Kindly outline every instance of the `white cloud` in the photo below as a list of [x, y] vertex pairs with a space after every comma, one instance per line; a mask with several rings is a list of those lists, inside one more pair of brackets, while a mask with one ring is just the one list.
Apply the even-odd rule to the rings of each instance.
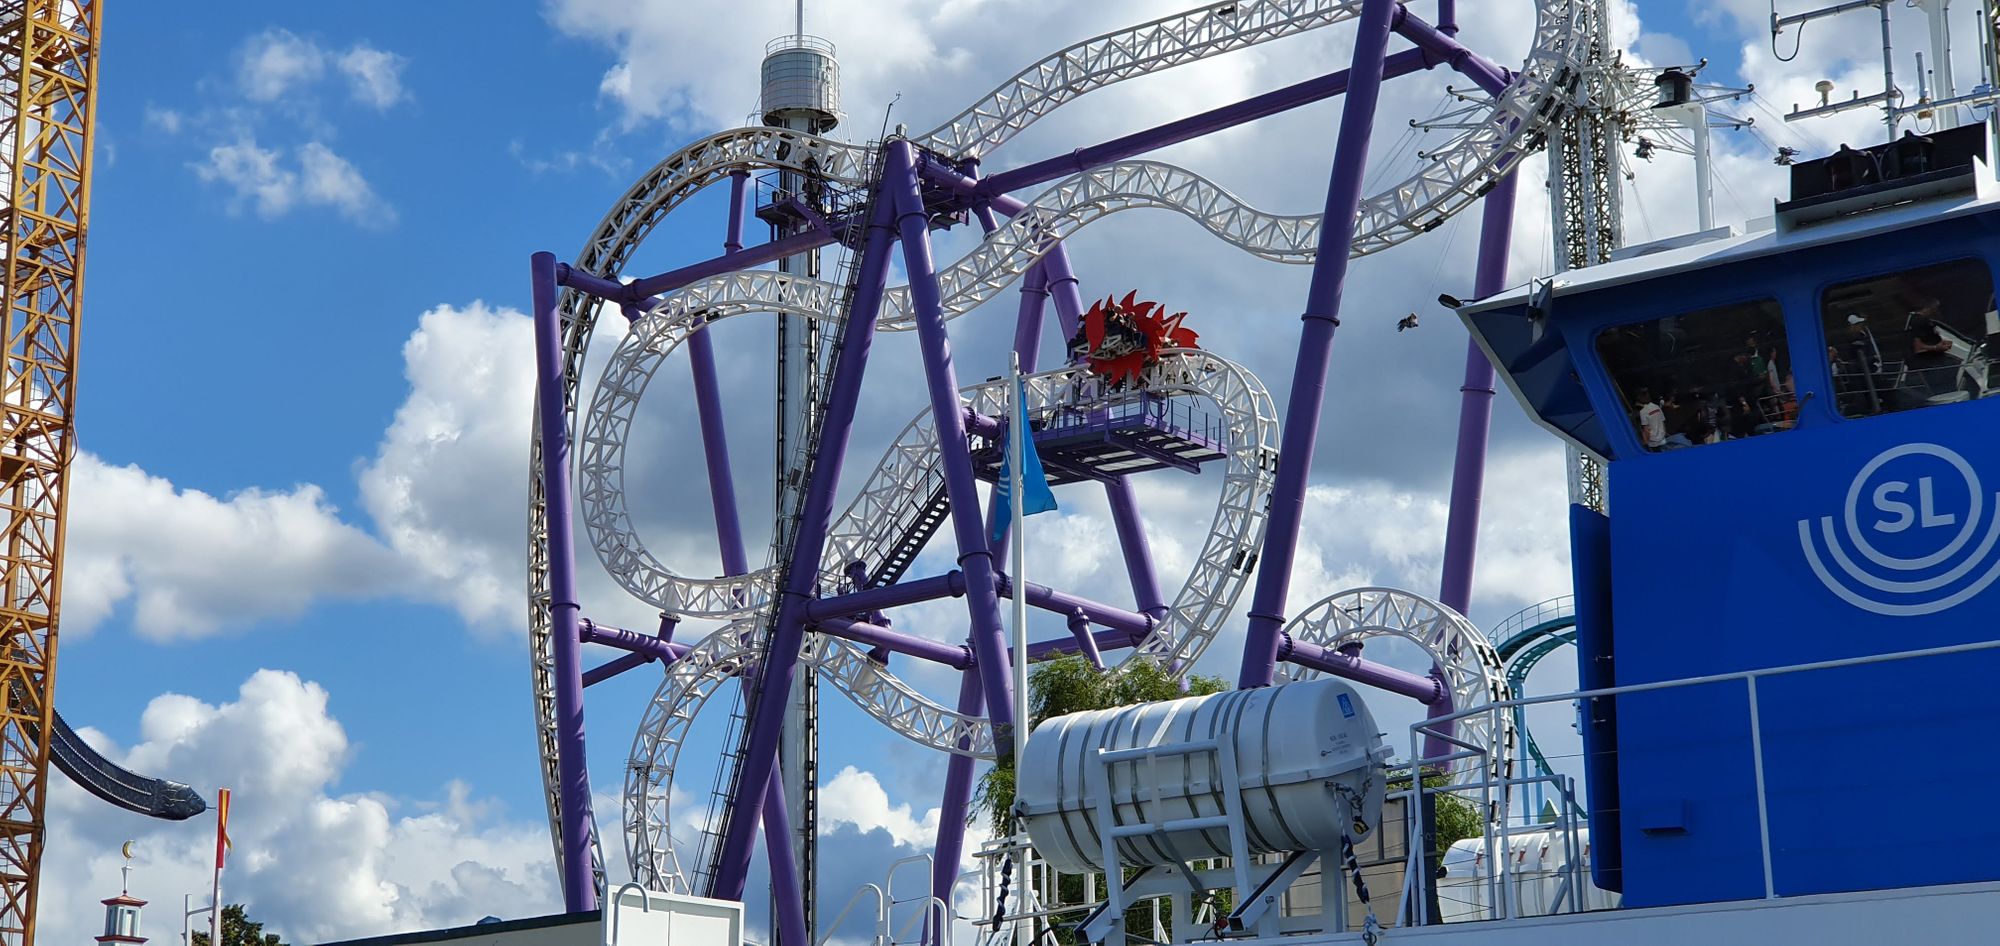
[[879, 830], [890, 836], [898, 846], [928, 848], [934, 839], [940, 814], [939, 808], [930, 808], [921, 818], [915, 817], [910, 803], [892, 804], [887, 793], [874, 774], [848, 765], [822, 786], [819, 794], [820, 834], [830, 834], [843, 826], [852, 826], [864, 834]]
[[401, 71], [408, 61], [403, 57], [391, 52], [376, 49], [364, 43], [353, 47], [338, 57], [337, 67], [349, 80], [351, 94], [355, 99], [378, 109], [386, 109], [405, 98], [407, 94], [401, 83]]
[[434, 586], [446, 589], [459, 613], [474, 624], [517, 623], [522, 601], [520, 586], [526, 563], [521, 547], [527, 497], [527, 448], [533, 392], [534, 351], [529, 319], [519, 312], [475, 303], [465, 307], [440, 306], [424, 313], [402, 352], [410, 391], [360, 478], [362, 501], [389, 545]]
[[184, 116], [177, 110], [148, 105], [144, 111], [146, 124], [169, 135], [177, 134], [183, 128]]
[[385, 226], [395, 223], [395, 212], [383, 202], [356, 168], [322, 143], [312, 141], [299, 150], [301, 194], [307, 203], [333, 207], [349, 220], [371, 226]]
[[246, 39], [237, 56], [237, 86], [244, 96], [253, 102], [270, 103], [286, 98], [289, 93], [307, 91], [326, 77], [329, 64], [346, 79], [353, 99], [377, 109], [387, 109], [408, 96], [400, 80], [407, 58], [360, 41], [345, 50], [331, 50], [282, 28], [272, 28]]
[[[224, 877], [225, 901], [246, 903], [249, 913], [292, 942], [313, 942], [469, 923], [489, 914], [517, 918], [559, 910], [544, 825], [506, 820], [462, 783], [449, 783], [438, 799], [410, 800], [333, 791], [352, 761], [353, 749], [340, 722], [329, 713], [327, 691], [288, 672], [261, 670], [244, 681], [234, 701], [213, 705], [173, 693], [152, 699], [140, 720], [140, 743], [123, 751], [93, 730], [83, 735], [111, 759], [147, 774], [196, 782], [212, 804], [214, 783], [232, 787], [231, 834], [234, 842]], [[49, 804], [49, 838], [43, 870], [41, 929], [50, 942], [82, 941], [95, 932], [96, 910], [81, 907], [116, 891], [119, 843], [136, 840], [132, 893], [154, 902], [155, 928], [170, 928], [180, 892], [205, 891], [213, 850], [213, 818], [172, 825], [113, 810], [64, 779], [53, 778]]]
[[395, 223], [396, 213], [376, 193], [357, 168], [322, 142], [313, 141], [297, 149], [292, 162], [277, 150], [262, 147], [251, 137], [243, 136], [234, 143], [212, 147], [205, 161], [192, 165], [200, 181], [224, 188], [230, 195], [229, 209], [235, 213], [247, 206], [264, 219], [278, 219], [300, 207], [323, 207], [335, 209], [341, 216], [366, 226], [386, 226]]
[[270, 219], [285, 215], [297, 201], [297, 174], [281, 166], [279, 152], [259, 147], [254, 140], [243, 138], [233, 144], [221, 145], [211, 148], [206, 161], [194, 166], [197, 176], [206, 183], [221, 184], [233, 193], [232, 210], [249, 203], [260, 216]]
[[238, 53], [238, 84], [244, 95], [253, 101], [270, 102], [281, 98], [289, 91], [315, 82], [321, 78], [325, 69], [325, 54], [316, 44], [281, 28], [272, 28], [247, 40]]
[[84, 634], [129, 600], [135, 631], [152, 640], [194, 639], [262, 621], [295, 618], [322, 599], [370, 597], [407, 586], [394, 555], [364, 532], [343, 522], [320, 488], [309, 483], [278, 492], [251, 488], [223, 497], [179, 488], [134, 466], [114, 466], [88, 453], [80, 454], [72, 474], [64, 631]]

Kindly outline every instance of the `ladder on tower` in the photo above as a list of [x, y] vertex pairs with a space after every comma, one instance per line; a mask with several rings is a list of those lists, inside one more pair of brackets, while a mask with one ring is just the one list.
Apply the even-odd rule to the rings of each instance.
[[[786, 587], [806, 501], [813, 460], [819, 449], [831, 389], [830, 376], [845, 344], [846, 317], [830, 321], [820, 337], [826, 343], [817, 363], [803, 440], [793, 448], [792, 458], [780, 458], [793, 473], [784, 483], [774, 526], [769, 560], [778, 589]], [[732, 801], [745, 797], [741, 781], [749, 734], [759, 697], [760, 674], [746, 671], [737, 712], [732, 714], [730, 738], [718, 763], [718, 787], [712, 794], [711, 803], [720, 809], [705, 821], [700, 840], [705, 892], [710, 893], [719, 870], [723, 839], [740, 809]], [[860, 255], [854, 246], [843, 246], [837, 279], [842, 288], [836, 311], [851, 317], [860, 277]], [[757, 636], [750, 663], [762, 665], [783, 597], [775, 594], [763, 620], [765, 632]], [[813, 857], [807, 856], [800, 865], [801, 889], [812, 890], [815, 884]], [[812, 785], [817, 780], [816, 761], [809, 752], [802, 775]], [[851, 219], [868, 219], [870, 206], [862, 201], [848, 212]], [[812, 822], [814, 802], [810, 791], [805, 799], [807, 824]], [[879, 143], [870, 148], [880, 154]], [[858, 245], [861, 237], [848, 241]], [[808, 738], [808, 747], [818, 740]], [[874, 318], [872, 311], [861, 316]]]

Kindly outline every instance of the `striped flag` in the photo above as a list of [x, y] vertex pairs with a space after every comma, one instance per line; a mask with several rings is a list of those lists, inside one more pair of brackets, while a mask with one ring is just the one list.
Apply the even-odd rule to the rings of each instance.
[[229, 815], [231, 794], [228, 788], [219, 788], [217, 794], [217, 809], [218, 813], [215, 869], [219, 872], [223, 869], [226, 850], [234, 845], [228, 835], [227, 823]]

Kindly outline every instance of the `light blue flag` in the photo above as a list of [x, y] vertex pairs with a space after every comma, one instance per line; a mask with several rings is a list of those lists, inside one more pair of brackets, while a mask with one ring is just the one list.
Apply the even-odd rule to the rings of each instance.
[[[1028, 423], [1025, 407], [1025, 390], [1023, 381], [1017, 374], [1014, 395], [1014, 422], [1023, 433], [1023, 486], [1022, 507], [1024, 516], [1058, 509], [1057, 504], [1045, 476]], [[989, 540], [996, 544], [1000, 541], [1004, 525], [1011, 517], [1011, 440], [1014, 430], [1009, 430], [1009, 446], [1004, 450], [996, 486], [996, 511]]]

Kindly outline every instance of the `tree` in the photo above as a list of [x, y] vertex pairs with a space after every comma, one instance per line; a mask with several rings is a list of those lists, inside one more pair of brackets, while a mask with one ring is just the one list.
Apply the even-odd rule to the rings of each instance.
[[[264, 924], [249, 920], [242, 904], [231, 904], [224, 907], [222, 916], [221, 935], [223, 946], [287, 946], [277, 934], [263, 932]], [[205, 931], [192, 933], [193, 946], [209, 946], [209, 934]]]

